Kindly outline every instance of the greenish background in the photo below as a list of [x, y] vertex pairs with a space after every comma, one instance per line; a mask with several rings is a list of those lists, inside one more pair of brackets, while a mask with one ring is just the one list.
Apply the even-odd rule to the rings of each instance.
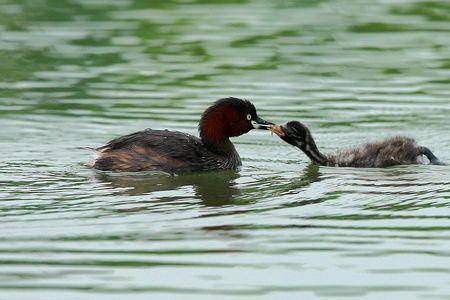
[[254, 1], [32, 0], [0, 0], [0, 299], [330, 299], [450, 299], [450, 167], [422, 165], [380, 169], [317, 168], [309, 165], [305, 155], [262, 130], [233, 139], [244, 163], [240, 172], [218, 172], [171, 177], [159, 174], [111, 174], [95, 172], [85, 166], [92, 158], [78, 146], [99, 146], [112, 138], [148, 127], [179, 130], [195, 134], [200, 113], [213, 101], [226, 95], [252, 99], [261, 117], [276, 122], [297, 119], [307, 123], [325, 152], [397, 134], [410, 135], [429, 148], [442, 160], [450, 163], [450, 1], [386, 1], [376, 0]]

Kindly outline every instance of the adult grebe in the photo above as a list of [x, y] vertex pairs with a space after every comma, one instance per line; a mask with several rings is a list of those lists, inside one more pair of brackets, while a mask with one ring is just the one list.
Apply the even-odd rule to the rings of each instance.
[[241, 164], [240, 157], [229, 138], [242, 135], [255, 128], [267, 129], [268, 125], [272, 124], [258, 117], [256, 110], [251, 102], [232, 97], [228, 97], [217, 101], [203, 113], [199, 125], [200, 138], [182, 132], [174, 131], [148, 129], [120, 137], [109, 142], [105, 145], [95, 149], [99, 155], [92, 167], [100, 170], [115, 171], [127, 171], [131, 172], [147, 170], [159, 170], [171, 173], [177, 173], [238, 168]]

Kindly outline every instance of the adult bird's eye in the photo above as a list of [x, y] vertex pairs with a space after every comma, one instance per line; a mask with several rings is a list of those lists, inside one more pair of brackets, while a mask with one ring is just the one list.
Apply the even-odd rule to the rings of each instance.
[[249, 120], [249, 122], [252, 118], [251, 114], [248, 114], [247, 116], [247, 120]]

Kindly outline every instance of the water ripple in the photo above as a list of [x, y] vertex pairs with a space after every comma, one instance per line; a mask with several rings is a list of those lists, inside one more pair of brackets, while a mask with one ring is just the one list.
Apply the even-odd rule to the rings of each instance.
[[336, 297], [366, 299], [393, 298], [447, 298], [450, 293], [447, 277], [450, 239], [450, 170], [448, 166], [410, 166], [381, 169], [332, 168], [312, 166], [301, 152], [260, 130], [232, 140], [244, 161], [241, 171], [175, 176], [160, 173], [118, 174], [95, 172], [85, 166], [93, 158], [75, 147], [100, 145], [112, 138], [145, 128], [166, 128], [196, 134], [200, 114], [213, 100], [230, 95], [253, 100], [261, 117], [276, 122], [298, 119], [309, 125], [320, 147], [328, 153], [364, 142], [398, 134], [414, 136], [420, 144], [431, 148], [442, 161], [449, 162], [449, 44], [448, 4], [442, 1], [249, 1], [153, 1], [150, 5], [135, 1], [50, 1], [46, 3], [6, 0], [0, 3], [0, 156], [0, 297], [11, 299], [57, 298], [62, 299], [109, 299], [118, 293], [136, 299], [176, 297], [199, 299], [240, 297], [283, 298], [301, 295], [312, 299]]

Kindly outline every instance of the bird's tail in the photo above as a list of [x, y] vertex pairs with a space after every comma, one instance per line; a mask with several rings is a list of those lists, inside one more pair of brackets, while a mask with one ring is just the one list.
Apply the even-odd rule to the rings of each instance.
[[75, 147], [75, 149], [82, 150], [90, 151], [95, 152], [97, 152], [97, 149], [92, 147]]
[[431, 151], [431, 150], [426, 147], [421, 146], [420, 148], [419, 146], [419, 152], [424, 155], [429, 159], [431, 164], [436, 165], [446, 165], [437, 158]]

